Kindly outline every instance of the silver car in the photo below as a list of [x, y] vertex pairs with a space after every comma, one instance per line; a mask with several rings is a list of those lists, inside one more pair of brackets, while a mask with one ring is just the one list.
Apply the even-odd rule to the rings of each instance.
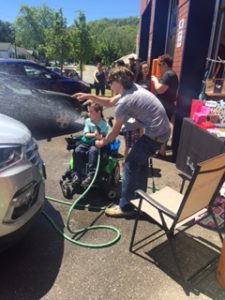
[[0, 114], [0, 251], [23, 236], [41, 210], [44, 201], [45, 193], [44, 181], [45, 175], [45, 171], [43, 162], [39, 156], [38, 149], [36, 142], [32, 137], [30, 132], [27, 127], [20, 122], [13, 119], [5, 115]]

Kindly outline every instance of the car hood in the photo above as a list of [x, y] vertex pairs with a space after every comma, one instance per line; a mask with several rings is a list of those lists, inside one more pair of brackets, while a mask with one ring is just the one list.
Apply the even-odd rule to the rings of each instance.
[[68, 99], [71, 99], [71, 96], [65, 93], [53, 91], [51, 91], [43, 89], [32, 88], [32, 91], [38, 94], [45, 94], [49, 96], [61, 96]]
[[0, 114], [0, 144], [23, 144], [27, 142], [31, 137], [31, 134], [27, 127], [22, 123], [14, 119], [2, 114]]

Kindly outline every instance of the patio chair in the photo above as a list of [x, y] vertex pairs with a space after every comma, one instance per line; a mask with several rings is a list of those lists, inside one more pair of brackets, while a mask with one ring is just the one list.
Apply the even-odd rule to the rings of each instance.
[[137, 212], [130, 244], [129, 250], [134, 253], [133, 249], [135, 236], [140, 215], [147, 214], [164, 232], [168, 240], [172, 255], [179, 275], [182, 281], [183, 288], [188, 296], [191, 289], [189, 282], [189, 279], [185, 279], [177, 259], [174, 243], [176, 234], [186, 229], [195, 224], [196, 217], [211, 215], [216, 226], [220, 238], [222, 243], [223, 238], [214, 215], [211, 207], [214, 199], [218, 192], [224, 180], [225, 170], [225, 153], [198, 164], [198, 165], [187, 189], [184, 195], [169, 187], [165, 187], [158, 191], [149, 195], [147, 195], [143, 190], [136, 190], [137, 199], [130, 201], [137, 208]]

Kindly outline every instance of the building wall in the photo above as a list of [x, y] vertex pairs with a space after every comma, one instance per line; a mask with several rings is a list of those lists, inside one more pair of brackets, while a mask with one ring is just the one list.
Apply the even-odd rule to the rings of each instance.
[[141, 0], [140, 10], [140, 14], [142, 15], [144, 11], [146, 8], [146, 7], [151, 0]]
[[152, 46], [153, 34], [154, 26], [155, 12], [156, 0], [152, 0], [151, 3], [151, 16], [149, 32], [149, 37], [148, 54], [148, 61], [150, 64], [151, 60], [151, 56]]
[[[175, 144], [174, 149], [177, 148], [182, 121], [183, 117], [189, 116], [189, 113], [192, 99], [198, 98], [200, 93], [204, 76], [206, 63], [214, 19], [215, 0], [179, 0], [178, 6], [177, 23], [174, 52], [173, 57], [174, 62], [173, 67], [179, 78], [179, 89], [177, 103], [177, 115], [179, 116], [179, 120], [175, 123]], [[152, 60], [165, 52], [167, 38], [165, 33], [167, 32], [169, 24], [168, 20], [169, 12], [169, 0], [150, 0], [149, 6], [151, 7], [151, 16], [149, 30], [149, 34], [145, 39], [149, 39], [148, 46], [148, 61], [150, 64]], [[143, 13], [145, 8], [148, 4], [143, 0], [141, 3], [141, 12]], [[160, 24], [159, 20], [163, 21]], [[161, 9], [163, 10], [161, 16]]]
[[0, 51], [0, 58], [8, 59], [9, 58], [15, 57], [15, 50], [14, 46], [10, 45], [7, 51]]
[[[187, 26], [187, 19], [189, 3], [189, 0], [181, 0], [179, 1], [178, 16], [178, 20], [177, 25], [178, 23], [176, 34], [175, 48], [174, 52], [173, 61], [173, 68], [176, 73], [177, 73], [179, 79], [181, 70], [182, 63], [182, 59], [185, 42], [185, 37]], [[178, 35], [181, 34], [182, 34], [182, 38], [181, 43], [179, 43], [178, 39]], [[180, 25], [183, 20], [183, 28], [179, 30], [179, 23]]]

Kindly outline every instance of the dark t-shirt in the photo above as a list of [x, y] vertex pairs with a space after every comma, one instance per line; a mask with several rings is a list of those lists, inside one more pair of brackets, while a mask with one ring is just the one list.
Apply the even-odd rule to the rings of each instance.
[[157, 95], [161, 102], [166, 102], [172, 105], [174, 105], [176, 100], [176, 96], [178, 87], [178, 78], [175, 72], [171, 70], [167, 71], [166, 71], [162, 78], [159, 80], [161, 84], [168, 86], [168, 88], [166, 92], [162, 94], [159, 94]]
[[158, 99], [160, 100], [164, 107], [166, 111], [168, 118], [171, 120], [175, 110], [175, 105], [177, 92], [178, 86], [178, 78], [175, 72], [171, 70], [167, 71], [165, 73], [159, 81], [160, 83], [165, 85], [169, 87], [168, 88], [165, 93], [161, 94], [157, 94]]
[[100, 86], [104, 86], [105, 84], [106, 78], [105, 77], [105, 73], [103, 71], [99, 72], [100, 71], [96, 72], [95, 77], [96, 75], [97, 80], [99, 81], [98, 84]]

